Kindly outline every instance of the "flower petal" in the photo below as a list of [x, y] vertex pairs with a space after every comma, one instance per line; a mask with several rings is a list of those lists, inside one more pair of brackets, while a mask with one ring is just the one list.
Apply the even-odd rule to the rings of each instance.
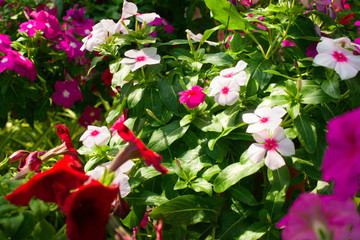
[[247, 154], [250, 160], [256, 163], [258, 163], [262, 161], [264, 157], [266, 150], [264, 147], [264, 145], [256, 143], [252, 143], [254, 144], [251, 144], [247, 151]]
[[274, 150], [270, 150], [267, 152], [267, 156], [265, 158], [265, 164], [269, 169], [274, 170], [275, 170], [285, 165], [285, 161], [284, 160], [279, 153], [278, 153]]
[[290, 156], [295, 154], [295, 147], [293, 142], [288, 138], [284, 138], [284, 139], [277, 143], [279, 145], [276, 148], [276, 150], [280, 152], [281, 155], [286, 156]]

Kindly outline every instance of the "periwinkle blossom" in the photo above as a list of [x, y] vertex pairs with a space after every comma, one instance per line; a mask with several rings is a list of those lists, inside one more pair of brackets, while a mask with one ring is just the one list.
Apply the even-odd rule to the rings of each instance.
[[110, 30], [115, 24], [114, 20], [108, 19], [102, 19], [101, 21], [92, 27], [92, 31], [89, 35], [82, 39], [83, 44], [81, 48], [79, 49], [82, 51], [85, 49], [89, 51], [93, 51], [95, 47], [99, 47], [99, 44], [105, 43], [106, 39], [111, 35]]
[[110, 133], [107, 127], [105, 126], [99, 127], [91, 125], [90, 124], [87, 128], [87, 129], [80, 138], [79, 141], [81, 141], [85, 147], [90, 148], [91, 148], [96, 145], [99, 146], [101, 146], [105, 144], [109, 141], [110, 137]]
[[285, 133], [283, 128], [279, 126], [274, 129], [273, 131], [265, 130], [260, 131], [253, 134], [254, 139], [257, 143], [252, 143], [247, 151], [247, 154], [250, 160], [256, 163], [262, 162], [266, 153], [265, 161], [265, 165], [271, 170], [275, 170], [285, 165], [285, 161], [281, 155], [286, 156], [290, 156], [295, 154], [295, 148], [294, 144], [290, 139], [285, 137]]
[[225, 78], [231, 78], [235, 80], [238, 84], [240, 86], [245, 86], [248, 80], [248, 76], [244, 70], [246, 68], [247, 64], [247, 63], [241, 60], [236, 64], [236, 66], [235, 67], [224, 69], [221, 71], [220, 72], [220, 77]]
[[34, 17], [37, 22], [40, 22], [44, 24], [46, 28], [42, 29], [41, 29], [44, 33], [46, 38], [51, 39], [56, 38], [59, 34], [61, 31], [60, 23], [59, 22], [56, 16], [52, 15], [47, 12], [43, 10], [39, 11], [41, 12], [35, 12], [35, 11], [31, 13], [31, 16]]
[[19, 32], [26, 32], [29, 37], [31, 37], [35, 35], [36, 34], [36, 30], [44, 30], [45, 28], [45, 27], [44, 23], [38, 21], [32, 20], [30, 20], [21, 24], [20, 25]]
[[186, 103], [186, 105], [190, 108], [194, 108], [201, 104], [204, 100], [206, 96], [205, 92], [204, 94], [203, 91], [204, 89], [196, 85], [191, 88], [191, 89], [184, 91], [182, 91], [178, 93], [180, 96], [179, 100], [181, 104]]
[[82, 44], [77, 40], [72, 32], [73, 31], [65, 31], [63, 35], [63, 39], [65, 40], [60, 41], [59, 45], [62, 50], [66, 51], [69, 61], [79, 56], [83, 56], [85, 53], [86, 52], [81, 50]]
[[99, 107], [95, 107], [90, 105], [86, 107], [84, 111], [79, 118], [78, 123], [80, 125], [86, 128], [87, 128], [88, 125], [90, 125], [96, 121], [100, 121], [101, 119], [101, 113], [102, 109]]
[[130, 68], [132, 72], [133, 72], [142, 67], [146, 65], [152, 65], [160, 63], [161, 57], [157, 53], [157, 49], [153, 47], [149, 47], [151, 48], [144, 48], [140, 50], [129, 50], [124, 53], [124, 55], [128, 58], [124, 58], [119, 62], [126, 64], [131, 65]]
[[10, 35], [0, 34], [0, 52], [4, 53], [6, 54], [10, 49], [11, 51], [11, 43], [12, 43], [10, 39]]
[[30, 60], [26, 58], [18, 52], [14, 50], [8, 50], [7, 55], [2, 57], [0, 55], [0, 73], [4, 71], [5, 70], [10, 70], [14, 71], [20, 75], [21, 76], [25, 77], [25, 76], [29, 78], [32, 82], [36, 80], [37, 72], [34, 63], [30, 61]]
[[254, 113], [247, 113], [243, 114], [242, 118], [245, 123], [249, 124], [248, 128], [247, 128], [246, 132], [251, 133], [253, 133], [261, 131], [267, 129], [273, 129], [280, 125], [282, 121], [282, 117], [287, 113], [285, 109], [279, 106], [276, 106], [272, 108], [268, 107], [259, 108], [254, 111]]
[[227, 105], [232, 105], [239, 99], [239, 95], [240, 87], [237, 82], [237, 81], [232, 78], [219, 78], [215, 77], [211, 82], [210, 84], [210, 88], [211, 90], [209, 96], [215, 96], [215, 102], [219, 104], [224, 106]]
[[[112, 184], [119, 185], [121, 198], [123, 198], [127, 196], [131, 191], [131, 189], [129, 183], [129, 178], [127, 174], [124, 174], [130, 171], [135, 164], [133, 161], [129, 160], [123, 164], [116, 170], [114, 172], [114, 179], [112, 180]], [[88, 171], [86, 174], [90, 177], [89, 180], [93, 179], [100, 180], [102, 177], [106, 169], [108, 169], [111, 163], [112, 162], [109, 162], [99, 165], [92, 170]]]
[[360, 108], [349, 112], [330, 120], [327, 127], [328, 131], [326, 137], [328, 144], [324, 157], [323, 163], [321, 168], [323, 173], [323, 181], [334, 181], [334, 194], [345, 198], [354, 196], [358, 191], [360, 186], [360, 182], [359, 178], [360, 174], [360, 126], [357, 120], [360, 118]]
[[[186, 31], [189, 36], [193, 41], [197, 42], [201, 42], [201, 40], [203, 37], [203, 35], [201, 33], [195, 34], [190, 30], [188, 29], [186, 29]], [[219, 44], [219, 43], [211, 41], [205, 40], [204, 42], [212, 46], [218, 46]]]
[[356, 239], [360, 239], [360, 217], [356, 209], [355, 203], [349, 199], [338, 198], [337, 196], [329, 195], [331, 196], [312, 194], [314, 193], [302, 193], [295, 201], [291, 207], [287, 215], [276, 224], [277, 228], [283, 228], [282, 233], [282, 240], [300, 240], [309, 239], [313, 240], [330, 239], [339, 240]]
[[323, 37], [322, 37], [320, 42], [318, 44], [316, 49], [318, 53], [315, 57], [313, 61], [315, 64], [327, 67], [335, 70], [343, 80], [355, 77], [360, 69], [360, 55], [354, 55], [353, 52], [341, 46], [342, 41], [346, 44], [345, 47], [349, 47], [347, 41], [343, 39], [339, 42], [336, 38], [335, 40]]
[[77, 82], [73, 81], [56, 81], [55, 86], [55, 90], [57, 91], [53, 93], [52, 98], [53, 102], [58, 105], [62, 105], [64, 108], [68, 108], [72, 107], [75, 101], [82, 100], [82, 95]]

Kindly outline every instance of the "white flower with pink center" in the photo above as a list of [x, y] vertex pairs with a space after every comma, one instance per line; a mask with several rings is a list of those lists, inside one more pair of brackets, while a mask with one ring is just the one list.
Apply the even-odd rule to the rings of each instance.
[[216, 102], [221, 105], [225, 106], [226, 105], [233, 105], [239, 98], [239, 94], [240, 88], [237, 82], [232, 78], [223, 78], [219, 76], [217, 76], [211, 81], [210, 85], [211, 91], [209, 95], [210, 96], [215, 96], [215, 102]]
[[84, 133], [80, 138], [80, 141], [82, 141], [84, 146], [88, 148], [91, 148], [96, 145], [99, 146], [101, 146], [105, 144], [109, 141], [110, 137], [110, 133], [107, 127], [105, 126], [100, 127], [89, 125]]
[[93, 26], [92, 31], [89, 35], [82, 39], [83, 44], [81, 48], [79, 49], [82, 51], [85, 49], [89, 51], [93, 51], [95, 47], [96, 48], [100, 46], [98, 45], [101, 44], [105, 43], [106, 39], [115, 32], [110, 31], [115, 28], [115, 24], [116, 25], [114, 21], [110, 19], [104, 19], [100, 21], [100, 22]]
[[265, 158], [265, 165], [272, 170], [275, 170], [285, 165], [285, 161], [281, 155], [286, 156], [290, 156], [295, 154], [295, 148], [294, 144], [290, 139], [285, 137], [285, 133], [283, 128], [279, 126], [272, 131], [267, 130], [263, 130], [252, 135], [257, 143], [252, 143], [247, 151], [247, 154], [250, 160], [256, 163], [260, 162]]
[[355, 77], [360, 69], [360, 55], [354, 55], [353, 52], [343, 47], [353, 48], [351, 42], [347, 38], [335, 39], [335, 40], [327, 38], [322, 37], [321, 39], [322, 41], [318, 44], [316, 49], [318, 53], [315, 57], [313, 62], [318, 65], [324, 66], [335, 70], [343, 80]]
[[[201, 40], [203, 37], [203, 35], [201, 33], [195, 34], [190, 30], [188, 29], [184, 30], [186, 31], [190, 38], [196, 42], [201, 42]], [[211, 41], [205, 40], [204, 42], [208, 43], [210, 45], [214, 46], [218, 46], [219, 44], [219, 43]]]
[[[112, 182], [112, 184], [119, 184], [120, 192], [120, 196], [123, 198], [127, 196], [131, 191], [131, 189], [128, 180], [129, 182], [129, 177], [125, 173], [129, 172], [132, 168], [135, 165], [133, 161], [129, 160], [124, 163], [114, 172], [115, 176]], [[111, 162], [107, 162], [96, 167], [92, 170], [87, 172], [86, 175], [90, 176], [88, 183], [92, 179], [100, 180], [102, 177], [106, 168], [109, 168]]]
[[247, 113], [243, 114], [242, 118], [245, 123], [250, 124], [247, 129], [246, 132], [251, 133], [253, 133], [261, 131], [267, 129], [273, 129], [279, 126], [282, 121], [282, 117], [287, 113], [285, 109], [281, 107], [277, 106], [273, 108], [267, 107], [255, 109], [254, 113]]
[[246, 68], [247, 64], [247, 63], [241, 60], [241, 61], [238, 62], [235, 67], [224, 69], [220, 72], [220, 77], [227, 78], [233, 78], [239, 85], [240, 86], [245, 86], [248, 80], [248, 76], [244, 70]]
[[122, 63], [127, 64], [131, 64], [130, 68], [133, 72], [142, 67], [146, 65], [151, 65], [160, 63], [161, 58], [160, 55], [157, 55], [157, 49], [153, 47], [149, 48], [144, 48], [140, 50], [129, 50], [124, 53], [124, 55], [129, 58], [124, 58], [119, 62]]

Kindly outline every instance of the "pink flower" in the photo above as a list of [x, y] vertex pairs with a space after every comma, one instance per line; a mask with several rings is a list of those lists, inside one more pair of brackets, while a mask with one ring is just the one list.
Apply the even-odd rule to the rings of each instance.
[[61, 41], [60, 44], [61, 48], [66, 51], [66, 53], [68, 56], [69, 61], [74, 58], [78, 57], [79, 56], [83, 56], [85, 53], [86, 52], [81, 50], [82, 45], [75, 37], [71, 31], [67, 31], [63, 34], [64, 40], [65, 41]]
[[81, 116], [79, 117], [78, 124], [86, 128], [89, 124], [90, 125], [96, 121], [100, 121], [101, 119], [101, 109], [100, 107], [94, 108], [94, 107], [90, 105], [88, 106], [87, 106]]
[[10, 36], [4, 34], [0, 34], [0, 52], [4, 53], [6, 54], [10, 49], [11, 51], [11, 43]]
[[275, 170], [285, 165], [285, 162], [281, 155], [286, 156], [290, 156], [295, 154], [295, 150], [294, 143], [290, 139], [285, 137], [285, 133], [283, 127], [276, 127], [270, 134], [268, 130], [264, 130], [253, 134], [253, 136], [257, 143], [251, 144], [247, 152], [247, 154], [250, 160], [256, 163], [258, 163], [262, 161], [266, 153], [265, 161], [265, 165], [271, 169], [271, 170]]
[[243, 114], [242, 118], [244, 122], [250, 124], [247, 129], [246, 132], [251, 133], [253, 133], [261, 131], [267, 129], [273, 129], [280, 125], [282, 121], [282, 117], [286, 114], [286, 110], [281, 107], [277, 106], [276, 106], [272, 108], [269, 107], [259, 108], [254, 111], [254, 113], [247, 113]]
[[30, 152], [22, 150], [20, 150], [15, 152], [8, 158], [10, 158], [10, 162], [14, 162], [15, 161], [20, 160], [19, 166], [17, 170], [20, 172], [13, 178], [16, 179], [20, 179], [26, 176], [29, 172], [34, 171], [37, 173], [41, 172], [38, 169], [42, 162], [43, 161], [39, 158], [47, 152], [45, 151], [41, 151]]
[[295, 200], [288, 213], [284, 218], [280, 220], [276, 226], [279, 228], [284, 227], [282, 231], [282, 239], [286, 240], [323, 239], [345, 240], [348, 239], [360, 239], [360, 217], [357, 212], [355, 203], [349, 199], [338, 198], [335, 196], [325, 196], [308, 193], [303, 193]]
[[46, 26], [45, 27], [44, 23], [34, 20], [30, 20], [27, 22], [25, 22], [20, 25], [19, 33], [20, 32], [27, 32], [28, 36], [31, 37], [35, 35], [36, 34], [36, 30], [44, 30]]
[[343, 80], [355, 77], [360, 69], [360, 56], [356, 55], [353, 55], [353, 52], [346, 49], [341, 46], [339, 41], [323, 37], [320, 39], [323, 40], [317, 44], [317, 50], [318, 54], [314, 58], [313, 62], [319, 65], [327, 67], [335, 70]]
[[40, 22], [44, 24], [46, 28], [42, 29], [41, 29], [44, 33], [47, 39], [48, 38], [49, 39], [57, 37], [61, 31], [60, 24], [57, 19], [56, 16], [52, 15], [47, 12], [43, 10], [39, 11], [41, 12], [35, 12], [35, 11], [31, 13], [31, 16], [34, 17], [37, 22]]
[[15, 50], [10, 50], [7, 52], [7, 56], [1, 57], [0, 58], [0, 73], [7, 69], [8, 70], [12, 70], [18, 73], [19, 75], [28, 77], [31, 81], [35, 81], [37, 73], [37, 72], [33, 63]]
[[196, 85], [189, 90], [179, 92], [178, 94], [182, 96], [180, 98], [179, 100], [181, 104], [186, 103], [186, 104], [189, 108], [193, 108], [196, 107], [201, 104], [204, 100], [206, 96], [206, 94], [202, 92], [204, 89]]
[[360, 184], [359, 175], [360, 177], [360, 126], [357, 121], [360, 117], [360, 108], [346, 113], [329, 121], [328, 126], [328, 131], [326, 136], [328, 144], [324, 157], [322, 168], [324, 181], [334, 181], [334, 194], [345, 197], [352, 197], [358, 192]]
[[72, 107], [75, 101], [82, 100], [82, 95], [78, 85], [77, 82], [73, 81], [66, 81], [62, 82], [60, 81], [56, 81], [55, 86], [55, 90], [57, 91], [53, 93], [52, 98], [53, 102], [58, 105], [62, 105], [63, 107], [68, 108]]
[[133, 72], [142, 67], [146, 65], [151, 65], [160, 63], [161, 56], [160, 58], [160, 56], [156, 54], [157, 50], [156, 48], [152, 47], [150, 48], [144, 48], [140, 50], [129, 50], [124, 53], [124, 55], [129, 58], [123, 58], [120, 62], [120, 63], [131, 64], [130, 68], [132, 72]]
[[110, 137], [110, 133], [107, 127], [105, 126], [100, 127], [89, 125], [87, 128], [87, 129], [80, 138], [80, 141], [82, 141], [84, 146], [88, 148], [91, 148], [96, 145], [99, 146], [101, 146], [105, 144], [109, 141]]

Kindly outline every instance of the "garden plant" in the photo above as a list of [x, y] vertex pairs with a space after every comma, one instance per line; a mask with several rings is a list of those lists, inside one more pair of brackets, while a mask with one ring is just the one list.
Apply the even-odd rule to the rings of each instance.
[[66, 239], [183, 240], [187, 239], [224, 240], [282, 239], [287, 240], [360, 240], [359, 190], [360, 184], [360, 82], [360, 4], [359, 0], [194, 0], [114, 0], [110, 1], [28, 0], [0, 0], [0, 239]]

